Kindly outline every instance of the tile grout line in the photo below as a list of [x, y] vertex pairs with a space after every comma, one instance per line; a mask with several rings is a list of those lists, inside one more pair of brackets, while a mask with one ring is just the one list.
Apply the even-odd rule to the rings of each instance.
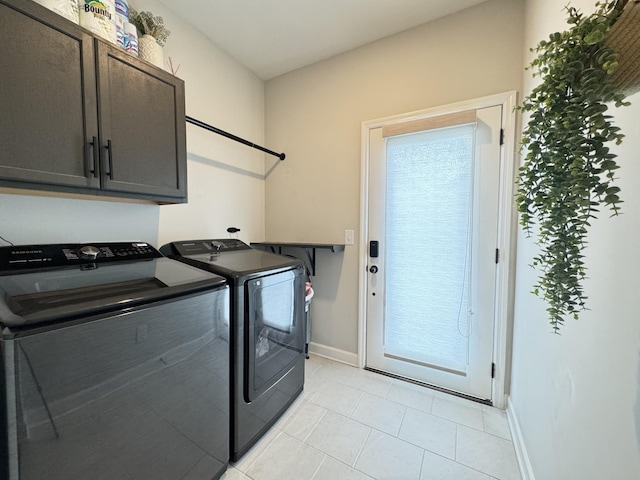
[[475, 431], [480, 432], [500, 440], [502, 440], [513, 444], [513, 438], [505, 438], [502, 436], [473, 427], [466, 424], [461, 423], [441, 417], [437, 417], [440, 418], [450, 421], [457, 424], [458, 425]]
[[383, 398], [387, 399], [387, 396], [389, 393], [393, 384], [393, 382], [390, 382], [387, 387], [387, 389]]
[[419, 474], [418, 479], [422, 479], [423, 478], [422, 474], [423, 474], [424, 465], [424, 461], [426, 453], [427, 450], [423, 448], [422, 457], [420, 466], [420, 470]]
[[455, 443], [454, 456], [454, 460], [456, 463], [460, 463], [456, 460], [458, 460], [458, 430], [459, 424], [456, 423], [456, 428]]
[[281, 436], [284, 432], [278, 430], [278, 434], [270, 441], [267, 443], [263, 449], [249, 465], [247, 465], [246, 471], [242, 473], [251, 478], [253, 478], [248, 475], [248, 472], [251, 468], [256, 462], [265, 452], [268, 448], [268, 447], [272, 445], [275, 440]]
[[324, 463], [328, 456], [329, 455], [325, 453], [324, 455], [325, 455], [324, 457], [314, 472], [310, 480], [313, 480], [317, 475], [320, 469]]
[[399, 427], [395, 436], [396, 438], [400, 439], [399, 435], [403, 425], [406, 415], [408, 406], [404, 406], [403, 405], [404, 409], [400, 423]]
[[482, 420], [483, 432], [488, 433], [486, 430], [486, 423], [485, 412], [483, 408], [482, 410]]
[[[500, 478], [496, 477], [492, 474], [473, 466], [458, 461], [458, 436], [456, 433], [456, 456], [455, 461], [456, 463], [474, 471], [478, 472], [490, 478], [490, 480], [500, 480]], [[485, 432], [481, 432], [480, 430], [460, 424], [456, 424], [457, 428], [456, 432], [458, 433], [458, 427], [463, 427], [478, 432], [483, 433], [492, 437], [496, 439], [508, 442], [514, 450], [515, 455], [515, 446], [513, 441], [507, 440], [501, 437]]]
[[431, 398], [431, 401], [429, 411], [428, 413], [432, 415], [433, 415], [433, 408], [436, 398], [434, 393]]
[[369, 438], [373, 430], [370, 426], [369, 428], [368, 426], [369, 430], [357, 454], [354, 460], [352, 467], [353, 468], [358, 471], [355, 466], [360, 457]]
[[302, 441], [303, 443], [308, 445], [307, 440], [322, 420], [327, 414], [329, 410], [325, 409], [323, 406], [319, 408], [323, 408], [324, 412], [320, 418], [315, 423], [309, 432]]
[[[459, 462], [439, 453], [427, 449], [423, 449], [425, 453], [428, 452], [432, 454], [447, 460], [455, 462], [456, 464], [464, 467], [468, 469], [481, 474], [490, 478], [490, 480], [501, 480], [496, 477], [494, 477], [490, 474], [486, 472], [480, 470], [476, 468], [463, 463]], [[423, 456], [423, 463], [424, 461], [424, 454]]]
[[359, 390], [360, 392], [360, 396], [354, 407], [351, 410], [347, 418], [354, 420], [352, 417], [358, 407], [362, 401], [365, 392]]

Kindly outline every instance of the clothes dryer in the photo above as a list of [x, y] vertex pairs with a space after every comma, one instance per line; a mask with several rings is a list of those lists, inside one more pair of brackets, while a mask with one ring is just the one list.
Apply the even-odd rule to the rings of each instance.
[[300, 260], [257, 250], [237, 239], [210, 239], [174, 242], [163, 246], [161, 252], [170, 257], [225, 277], [231, 288], [231, 421], [230, 436], [231, 460], [238, 460], [275, 422], [303, 390], [304, 379], [305, 311], [305, 267]]

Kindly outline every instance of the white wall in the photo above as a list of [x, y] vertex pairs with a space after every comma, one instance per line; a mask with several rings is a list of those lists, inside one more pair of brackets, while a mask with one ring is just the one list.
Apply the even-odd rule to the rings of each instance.
[[[211, 238], [227, 238], [226, 228], [232, 226], [240, 228], [239, 238], [249, 242], [264, 240], [264, 168], [273, 162], [261, 152], [188, 123], [187, 128], [188, 183], [189, 203], [180, 205], [162, 206], [160, 210], [159, 245], [178, 239]], [[138, 10], [148, 10], [163, 17], [171, 33], [165, 49], [165, 59], [171, 58], [175, 66], [180, 66], [177, 76], [185, 80], [187, 115], [260, 145], [264, 145], [264, 82], [206, 38], [203, 34], [186, 23], [156, 0], [135, 0], [130, 3]]]
[[[361, 123], [368, 120], [456, 102], [520, 88], [522, 59], [523, 1], [491, 0], [478, 6], [268, 81], [266, 85], [266, 110], [267, 142], [286, 152], [288, 158], [268, 176], [266, 184], [266, 236], [269, 241], [331, 242], [344, 243], [344, 229], [354, 229], [359, 238], [359, 203], [361, 148]], [[313, 329], [312, 342], [347, 353], [346, 358], [354, 359], [357, 352], [358, 284], [358, 247], [353, 245], [340, 254], [318, 251], [317, 276], [313, 279], [315, 294], [312, 304]], [[417, 254], [427, 254], [418, 247]]]
[[[15, 244], [33, 244], [90, 242], [101, 241], [144, 241], [155, 245], [158, 231], [158, 207], [154, 205], [135, 204], [116, 202], [51, 197], [0, 193], [0, 236]], [[6, 245], [5, 241], [0, 241], [0, 245]]]
[[[616, 122], [627, 136], [623, 144], [615, 149], [620, 165], [618, 184], [623, 192], [623, 215], [612, 218], [604, 211], [591, 228], [586, 256], [589, 278], [584, 284], [589, 310], [582, 313], [579, 321], [568, 320], [559, 336], [551, 334], [543, 302], [530, 293], [538, 273], [528, 266], [537, 251], [533, 241], [519, 234], [518, 248], [515, 323], [510, 407], [515, 415], [529, 460], [532, 476], [538, 480], [601, 479], [631, 480], [640, 478], [640, 324], [637, 305], [640, 281], [640, 252], [637, 241], [640, 224], [640, 165], [636, 159], [640, 147], [640, 94], [630, 98], [634, 106], [612, 110]], [[553, 32], [566, 29], [564, 4], [553, 0], [527, 0], [526, 19], [526, 38], [527, 60], [531, 58], [527, 49]], [[594, 11], [594, 0], [574, 0], [570, 3], [585, 12]], [[526, 75], [524, 91], [531, 91], [534, 82]]]
[[[161, 206], [131, 202], [52, 197], [32, 194], [27, 191], [17, 194], [0, 193], [0, 236], [16, 244], [40, 243], [143, 240], [157, 246], [173, 239], [200, 237], [227, 237], [226, 227], [233, 225], [241, 228], [240, 237], [252, 241], [264, 239], [264, 158], [260, 152], [189, 125], [187, 131], [189, 204]], [[164, 17], [165, 23], [172, 32], [165, 48], [165, 58], [169, 56], [181, 66], [177, 75], [186, 81], [186, 108], [187, 114], [259, 144], [264, 140], [264, 83], [155, 0], [138, 0], [131, 3], [140, 10], [149, 10]]]

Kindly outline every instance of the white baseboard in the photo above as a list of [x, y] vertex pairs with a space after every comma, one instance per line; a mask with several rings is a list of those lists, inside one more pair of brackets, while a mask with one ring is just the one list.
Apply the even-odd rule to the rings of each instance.
[[518, 419], [512, 404], [509, 399], [506, 412], [509, 425], [512, 435], [514, 447], [522, 478], [522, 480], [535, 480], [535, 477], [530, 460], [526, 447]]
[[309, 344], [309, 349], [310, 353], [326, 358], [357, 367], [358, 363], [358, 355], [355, 353], [349, 352], [325, 345], [314, 343], [313, 342]]

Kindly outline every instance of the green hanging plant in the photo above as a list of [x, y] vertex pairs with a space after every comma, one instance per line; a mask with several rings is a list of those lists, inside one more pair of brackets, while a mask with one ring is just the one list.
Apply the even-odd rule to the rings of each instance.
[[567, 7], [569, 30], [560, 33], [556, 32], [532, 49], [537, 55], [528, 68], [541, 81], [517, 109], [530, 115], [520, 144], [526, 153], [520, 172], [516, 201], [521, 223], [527, 235], [532, 235], [534, 222], [538, 224], [537, 240], [540, 250], [532, 265], [541, 271], [533, 292], [547, 301], [549, 320], [554, 332], [558, 334], [566, 316], [577, 319], [580, 311], [585, 309], [585, 297], [582, 285], [586, 271], [583, 252], [590, 222], [604, 205], [616, 216], [621, 208], [620, 189], [613, 184], [618, 166], [608, 144], [620, 144], [624, 136], [606, 112], [611, 101], [617, 106], [628, 105], [623, 94], [610, 79], [618, 66], [616, 53], [605, 42], [607, 34], [620, 15], [621, 5], [614, 1], [596, 3], [596, 12], [586, 17], [573, 7]]

